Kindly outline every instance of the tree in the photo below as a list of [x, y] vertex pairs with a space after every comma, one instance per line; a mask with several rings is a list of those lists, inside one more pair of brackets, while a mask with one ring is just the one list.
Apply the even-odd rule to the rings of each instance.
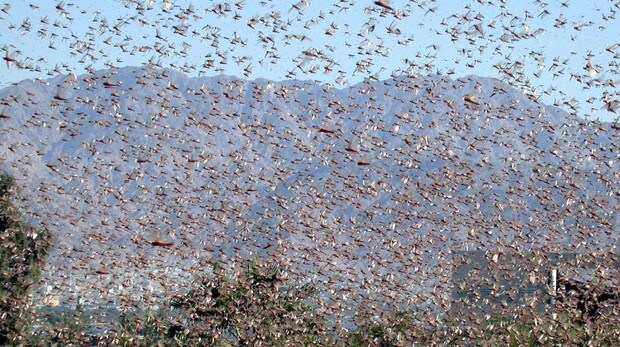
[[325, 336], [326, 326], [324, 321], [318, 317], [310, 300], [310, 292], [285, 283], [285, 274], [280, 268], [251, 262], [245, 269], [231, 277], [226, 276], [223, 269], [215, 263], [213, 267], [213, 275], [202, 276], [198, 278], [193, 288], [186, 294], [173, 300], [173, 306], [183, 310], [188, 323], [184, 328], [190, 338], [200, 338], [214, 344], [224, 340], [241, 346], [270, 345], [313, 345], [320, 344]]
[[24, 223], [12, 202], [12, 198], [14, 187], [14, 179], [6, 173], [0, 173], [0, 345], [22, 344], [31, 319], [28, 310], [29, 304], [27, 295], [29, 290], [38, 280], [45, 255], [49, 247], [50, 237], [49, 233], [36, 231]]
[[283, 269], [254, 262], [238, 271], [226, 271], [218, 264], [212, 263], [213, 273], [198, 275], [187, 293], [174, 295], [170, 300], [171, 312], [161, 310], [145, 315], [137, 315], [123, 322], [125, 333], [116, 339], [119, 345], [179, 345], [242, 346], [276, 346], [333, 345], [334, 341], [330, 340], [325, 320], [316, 312], [312, 295], [314, 291], [294, 286], [287, 282]]

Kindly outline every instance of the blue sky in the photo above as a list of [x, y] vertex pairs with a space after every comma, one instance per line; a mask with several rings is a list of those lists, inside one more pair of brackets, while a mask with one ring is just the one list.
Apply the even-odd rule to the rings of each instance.
[[615, 13], [620, 11], [620, 4], [612, 1], [423, 1], [391, 1], [394, 11], [383, 10], [371, 1], [266, 1], [213, 2], [205, 1], [138, 1], [59, 1], [33, 2], [9, 1], [0, 14], [0, 42], [11, 59], [20, 62], [0, 65], [1, 87], [29, 78], [46, 78], [61, 73], [83, 73], [87, 70], [153, 63], [182, 70], [191, 76], [225, 73], [252, 79], [261, 77], [276, 80], [291, 78], [310, 79], [339, 86], [357, 83], [366, 78], [388, 78], [393, 74], [412, 74], [450, 73], [454, 78], [471, 74], [501, 78], [516, 86], [531, 88], [545, 103], [559, 105], [570, 112], [573, 104], [578, 115], [590, 119], [613, 120], [617, 115], [605, 110], [605, 100], [620, 100], [617, 87], [620, 52], [620, 23]]

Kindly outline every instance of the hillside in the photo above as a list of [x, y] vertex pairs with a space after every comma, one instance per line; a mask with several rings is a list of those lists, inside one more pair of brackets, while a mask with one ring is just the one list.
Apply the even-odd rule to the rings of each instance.
[[161, 291], [174, 292], [212, 257], [228, 264], [260, 257], [288, 267], [300, 283], [310, 282], [335, 293], [329, 300], [380, 307], [440, 307], [446, 304], [451, 286], [451, 250], [511, 250], [542, 249], [552, 251], [603, 252], [619, 247], [620, 197], [619, 131], [609, 124], [582, 120], [559, 109], [540, 104], [500, 81], [475, 75], [452, 80], [443, 76], [405, 77], [363, 83], [339, 90], [307, 81], [247, 81], [228, 76], [189, 78], [178, 72], [127, 67], [84, 75], [59, 76], [42, 82], [26, 81], [0, 91], [0, 157], [22, 191], [20, 207], [32, 216], [31, 225], [53, 232], [57, 245], [51, 253], [38, 295], [70, 302], [81, 296], [88, 302], [137, 302], [157, 305]]

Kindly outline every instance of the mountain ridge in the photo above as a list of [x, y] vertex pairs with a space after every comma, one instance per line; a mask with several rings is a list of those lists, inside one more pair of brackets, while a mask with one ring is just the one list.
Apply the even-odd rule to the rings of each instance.
[[[620, 180], [618, 132], [607, 123], [582, 120], [554, 107], [542, 105], [503, 83], [490, 78], [430, 76], [402, 77], [381, 81], [369, 81], [339, 89], [304, 81], [247, 81], [231, 76], [189, 78], [181, 73], [130, 67], [76, 76], [61, 76], [48, 80], [49, 86], [26, 83], [0, 90], [4, 119], [0, 128], [0, 156], [24, 193], [20, 206], [33, 215], [33, 224], [53, 231], [58, 241], [38, 295], [71, 298], [83, 285], [91, 302], [121, 297], [146, 302], [158, 297], [156, 293], [178, 287], [212, 258], [232, 263], [257, 257], [269, 259], [290, 269], [299, 282], [312, 281], [333, 290], [351, 286], [361, 298], [355, 301], [380, 305], [436, 305], [449, 297], [451, 249], [546, 249], [550, 251], [600, 252], [618, 248]], [[153, 236], [173, 243], [172, 249], [152, 246]], [[95, 274], [102, 267], [114, 269], [107, 275]], [[382, 282], [386, 275], [393, 283]]]

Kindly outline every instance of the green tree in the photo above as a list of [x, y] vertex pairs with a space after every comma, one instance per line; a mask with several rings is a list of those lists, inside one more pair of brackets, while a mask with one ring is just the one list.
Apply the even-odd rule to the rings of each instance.
[[36, 231], [24, 223], [12, 202], [14, 183], [13, 178], [5, 173], [0, 173], [0, 345], [22, 345], [32, 318], [29, 312], [28, 292], [38, 280], [45, 255], [50, 243], [50, 235], [44, 232]]
[[314, 291], [294, 286], [287, 282], [283, 269], [252, 263], [238, 271], [226, 271], [217, 264], [212, 264], [213, 269], [212, 273], [197, 276], [188, 293], [174, 296], [170, 302], [173, 311], [168, 312], [158, 311], [151, 314], [136, 315], [132, 318], [125, 319], [123, 332], [116, 340], [119, 345], [171, 345], [248, 346], [301, 346], [334, 345], [334, 340], [329, 340], [326, 322], [315, 310], [313, 297]]
[[198, 337], [213, 343], [227, 342], [242, 346], [269, 345], [319, 345], [325, 335], [326, 327], [323, 320], [317, 316], [311, 302], [310, 292], [287, 284], [281, 268], [252, 263], [241, 272], [228, 277], [219, 265], [213, 265], [213, 275], [198, 278], [194, 287], [185, 295], [173, 301], [173, 305], [181, 309], [186, 313], [188, 334], [192, 338]]

